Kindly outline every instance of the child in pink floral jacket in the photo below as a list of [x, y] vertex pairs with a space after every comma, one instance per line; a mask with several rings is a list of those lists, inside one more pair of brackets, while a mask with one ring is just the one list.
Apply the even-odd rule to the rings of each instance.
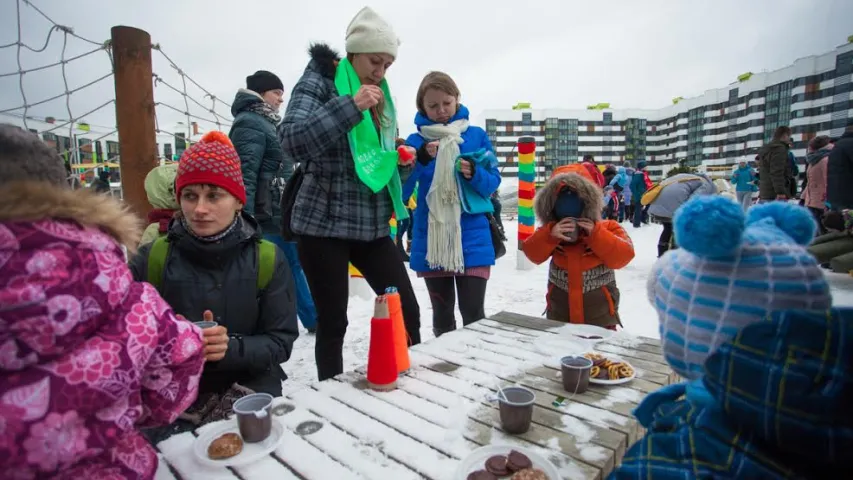
[[138, 219], [110, 197], [66, 189], [66, 172], [58, 156], [34, 135], [11, 125], [0, 125], [0, 477], [13, 479], [56, 478], [71, 479], [154, 478], [158, 460], [153, 449], [138, 431], [137, 427], [172, 423], [194, 400], [204, 360], [201, 332], [190, 323], [177, 318], [151, 285], [132, 281], [120, 243], [132, 251], [140, 234]]

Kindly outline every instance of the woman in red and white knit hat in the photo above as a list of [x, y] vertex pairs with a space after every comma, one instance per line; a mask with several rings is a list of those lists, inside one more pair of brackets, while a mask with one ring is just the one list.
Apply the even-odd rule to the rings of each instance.
[[155, 442], [167, 435], [222, 418], [230, 412], [230, 405], [236, 397], [255, 392], [279, 396], [286, 376], [280, 365], [290, 357], [293, 344], [298, 335], [293, 280], [284, 254], [272, 244], [262, 240], [262, 233], [253, 217], [243, 212], [246, 196], [238, 153], [223, 132], [210, 132], [184, 152], [179, 163], [175, 184], [180, 211], [170, 224], [167, 236], [141, 248], [130, 264], [135, 279], [152, 283], [176, 312], [193, 322], [214, 321], [218, 325], [204, 329], [207, 361], [201, 378], [198, 401], [169, 431], [152, 434]]

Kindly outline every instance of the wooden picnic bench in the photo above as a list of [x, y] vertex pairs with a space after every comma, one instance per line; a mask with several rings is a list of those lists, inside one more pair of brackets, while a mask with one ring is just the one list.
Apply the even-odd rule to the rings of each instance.
[[[411, 348], [412, 368], [400, 378], [396, 391], [378, 393], [367, 388], [363, 368], [297, 391], [275, 401], [273, 409], [274, 419], [284, 426], [284, 439], [272, 454], [253, 464], [234, 468], [211, 468], [196, 462], [192, 449], [193, 441], [201, 433], [217, 424], [206, 425], [195, 432], [176, 435], [158, 444], [161, 459], [157, 479], [409, 479], [422, 478], [451, 480], [458, 464], [472, 449], [491, 444], [520, 446], [548, 458], [560, 471], [563, 479], [603, 479], [619, 464], [626, 450], [644, 433], [631, 413], [645, 395], [677, 379], [661, 357], [659, 340], [633, 337], [621, 332], [594, 347], [599, 352], [620, 356], [635, 366], [637, 378], [621, 386], [590, 385], [589, 392], [573, 395], [563, 389], [559, 373], [559, 360], [540, 345], [557, 345], [569, 337], [558, 333], [566, 324], [507, 312], [503, 312]], [[494, 391], [499, 378], [502, 386], [519, 383], [536, 393], [532, 427], [525, 435], [512, 436], [501, 431]]]

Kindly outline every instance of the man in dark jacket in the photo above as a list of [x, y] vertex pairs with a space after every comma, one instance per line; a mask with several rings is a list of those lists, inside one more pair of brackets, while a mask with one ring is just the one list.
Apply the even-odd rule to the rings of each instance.
[[827, 188], [827, 201], [833, 210], [849, 209], [853, 207], [853, 118], [848, 123], [845, 133], [835, 142], [835, 146], [830, 153], [828, 161]]
[[89, 187], [98, 193], [103, 193], [110, 194], [111, 190], [109, 179], [109, 173], [103, 169], [101, 169], [96, 180], [95, 179]]
[[772, 141], [763, 147], [759, 152], [759, 201], [787, 200], [791, 193], [790, 183], [792, 178], [792, 168], [788, 153], [791, 133], [791, 129], [786, 126], [780, 126], [775, 130]]
[[232, 106], [232, 114], [235, 118], [229, 136], [240, 157], [247, 201], [243, 211], [255, 217], [263, 231], [264, 238], [276, 244], [285, 254], [296, 284], [298, 317], [309, 333], [316, 330], [316, 311], [313, 299], [300, 263], [295, 243], [285, 242], [281, 236], [280, 200], [284, 184], [293, 172], [293, 162], [284, 155], [275, 129], [281, 121], [279, 110], [283, 101], [283, 84], [275, 74], [267, 71], [258, 71], [246, 78], [247, 88], [238, 90]]
[[646, 161], [639, 161], [637, 164], [637, 168], [631, 178], [630, 185], [631, 194], [634, 207], [633, 224], [634, 228], [639, 228], [643, 222], [644, 214], [644, 208], [640, 201], [647, 189], [644, 172], [646, 165]]

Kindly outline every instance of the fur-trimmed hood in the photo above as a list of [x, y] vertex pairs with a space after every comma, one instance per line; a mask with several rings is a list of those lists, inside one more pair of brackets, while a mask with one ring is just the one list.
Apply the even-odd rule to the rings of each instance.
[[42, 182], [18, 182], [0, 187], [0, 222], [32, 222], [50, 219], [64, 219], [74, 221], [85, 227], [96, 228], [108, 234], [131, 253], [135, 252], [143, 227], [142, 221], [123, 204], [107, 195], [97, 194], [87, 189], [75, 190], [68, 189]]
[[312, 62], [308, 65], [326, 78], [334, 80], [335, 75], [338, 63], [341, 59], [340, 54], [325, 43], [315, 43], [310, 45], [309, 50], [309, 54]]
[[554, 210], [558, 194], [564, 186], [576, 193], [585, 204], [582, 217], [596, 222], [601, 220], [601, 214], [604, 208], [602, 190], [585, 177], [575, 173], [558, 174], [547, 181], [542, 188], [536, 195], [534, 206], [537, 217], [544, 223], [556, 221]]

